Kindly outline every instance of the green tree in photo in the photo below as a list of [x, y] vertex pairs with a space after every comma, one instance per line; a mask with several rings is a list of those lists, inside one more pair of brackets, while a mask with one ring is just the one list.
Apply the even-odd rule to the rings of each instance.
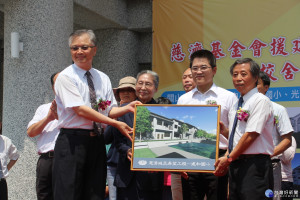
[[211, 138], [216, 137], [212, 134], [210, 134], [205, 131], [205, 130], [200, 129], [196, 131], [198, 132], [195, 133], [195, 137], [200, 138], [202, 137], [207, 138]]
[[187, 124], [183, 123], [181, 126], [180, 128], [179, 126], [179, 130], [178, 130], [180, 134], [180, 138], [182, 139], [184, 134], [188, 132], [189, 128], [188, 128]]
[[142, 134], [146, 134], [146, 132], [152, 132], [153, 130], [151, 125], [150, 116], [150, 112], [146, 107], [142, 106], [137, 106], [136, 121], [136, 127], [135, 132], [140, 134], [140, 142], [142, 138]]
[[203, 130], [200, 129], [196, 131], [198, 132], [195, 133], [195, 137], [199, 138], [204, 137], [204, 133]]
[[214, 134], [208, 134], [208, 138], [212, 139], [216, 139], [216, 135]]

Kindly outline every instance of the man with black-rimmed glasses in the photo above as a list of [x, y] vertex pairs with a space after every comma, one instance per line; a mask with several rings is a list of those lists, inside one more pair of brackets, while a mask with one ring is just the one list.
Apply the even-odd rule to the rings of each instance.
[[[196, 87], [194, 89], [180, 97], [177, 104], [188, 104], [211, 105], [209, 104], [221, 105], [221, 121], [223, 122], [224, 126], [228, 127], [229, 122], [228, 115], [230, 109], [237, 99], [236, 95], [229, 91], [215, 85], [213, 81], [214, 76], [217, 71], [216, 58], [210, 51], [206, 50], [199, 50], [194, 52], [191, 56], [190, 61], [190, 66], [194, 82], [196, 83]], [[212, 173], [188, 173], [188, 180], [190, 192], [190, 198], [196, 200], [203, 199], [205, 195], [208, 200], [216, 200], [227, 199], [227, 186], [228, 180], [227, 176], [219, 177], [214, 176]], [[219, 146], [219, 157], [225, 154], [227, 147], [227, 135], [220, 135]]]

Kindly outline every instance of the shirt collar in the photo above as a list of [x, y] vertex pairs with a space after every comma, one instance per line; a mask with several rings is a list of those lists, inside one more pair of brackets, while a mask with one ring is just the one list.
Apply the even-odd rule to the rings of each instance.
[[[72, 65], [74, 69], [79, 75], [81, 77], [85, 77], [85, 73], [88, 71], [81, 69], [82, 68], [78, 67], [75, 63], [73, 64]], [[93, 76], [93, 72], [92, 67], [89, 71], [90, 71], [92, 78]]]
[[204, 95], [205, 94], [206, 94], [211, 91], [212, 92], [216, 94], [217, 94], [217, 87], [213, 82], [213, 84], [210, 89], [209, 89], [204, 93], [200, 92], [197, 87], [197, 86], [191, 91], [193, 94], [194, 96], [196, 92], [197, 92]]
[[248, 93], [243, 96], [243, 99], [245, 103], [253, 94], [258, 93], [258, 89], [256, 87], [254, 88], [248, 92]]

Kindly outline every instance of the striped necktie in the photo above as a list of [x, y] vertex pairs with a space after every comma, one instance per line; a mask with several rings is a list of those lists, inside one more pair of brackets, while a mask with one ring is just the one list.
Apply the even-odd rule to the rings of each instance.
[[[91, 102], [92, 109], [96, 110], [98, 112], [97, 106], [96, 95], [94, 85], [92, 80], [91, 77], [92, 76], [90, 72], [88, 71], [84, 74], [86, 75], [89, 88], [90, 98], [90, 104]], [[104, 132], [103, 131], [101, 124], [102, 123], [94, 122], [93, 123], [95, 133], [97, 133], [97, 135], [100, 135]]]

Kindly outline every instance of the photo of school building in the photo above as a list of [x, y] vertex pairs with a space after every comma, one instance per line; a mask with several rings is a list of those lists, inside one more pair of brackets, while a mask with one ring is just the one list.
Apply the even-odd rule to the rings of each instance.
[[[198, 129], [198, 128], [190, 124], [174, 119], [170, 119], [160, 115], [151, 112], [151, 113], [150, 117], [153, 128], [152, 136], [153, 134], [154, 139], [158, 140], [169, 139], [171, 140], [176, 139], [193, 139], [195, 133]], [[188, 131], [183, 133], [179, 133], [179, 128], [183, 125], [181, 124], [186, 124], [188, 127]]]

